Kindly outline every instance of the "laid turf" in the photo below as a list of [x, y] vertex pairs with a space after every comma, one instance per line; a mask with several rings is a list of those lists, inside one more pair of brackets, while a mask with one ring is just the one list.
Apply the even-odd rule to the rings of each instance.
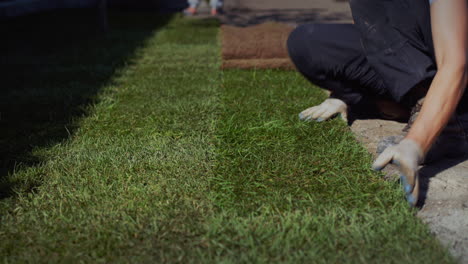
[[[309, 84], [297, 73], [277, 71], [219, 71], [218, 23], [212, 20], [188, 20], [176, 17], [160, 28], [164, 20], [149, 14], [128, 15], [115, 17], [112, 31], [99, 41], [94, 56], [75, 57], [71, 65], [67, 59], [68, 49], [58, 56], [56, 67], [48, 68], [53, 79], [67, 73], [59, 83], [51, 82], [43, 92], [45, 97], [61, 93], [56, 90], [75, 88], [73, 95], [79, 99], [72, 106], [83, 110], [58, 120], [50, 119], [49, 126], [73, 127], [67, 137], [56, 137], [31, 149], [16, 150], [16, 159], [24, 162], [8, 169], [3, 181], [3, 190], [9, 190], [1, 201], [0, 252], [3, 262], [137, 262], [256, 263], [260, 262], [363, 263], [452, 263], [451, 258], [409, 208], [403, 198], [399, 186], [383, 181], [380, 176], [370, 170], [370, 157], [355, 140], [346, 125], [338, 120], [318, 124], [299, 122], [297, 113], [324, 98], [322, 92]], [[10, 100], [15, 95], [26, 103], [37, 98], [27, 91], [37, 89], [34, 81], [44, 79], [37, 76], [23, 85], [23, 91], [6, 93]], [[98, 82], [89, 76], [104, 69], [111, 72]], [[85, 54], [90, 46], [81, 46], [75, 54]], [[119, 62], [107, 69], [112, 61]], [[107, 60], [99, 56], [107, 53]], [[100, 59], [94, 64], [90, 58]]]

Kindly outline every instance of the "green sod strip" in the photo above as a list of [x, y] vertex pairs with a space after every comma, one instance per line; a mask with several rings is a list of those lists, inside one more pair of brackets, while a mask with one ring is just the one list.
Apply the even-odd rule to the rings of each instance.
[[[138, 262], [255, 263], [259, 262], [364, 263], [451, 263], [452, 259], [406, 206], [399, 187], [385, 182], [369, 170], [370, 158], [356, 142], [344, 124], [337, 120], [320, 124], [308, 124], [297, 121], [299, 111], [323, 99], [323, 94], [296, 73], [276, 71], [219, 71], [218, 24], [211, 20], [188, 20], [174, 18], [163, 28], [153, 33], [100, 91], [95, 105], [88, 109], [88, 116], [76, 122], [77, 128], [69, 140], [55, 145], [35, 149], [32, 155], [43, 160], [40, 165], [19, 168], [9, 176], [8, 182], [15, 183], [15, 196], [1, 200], [0, 253], [3, 262]], [[134, 29], [123, 22], [133, 20], [131, 15], [114, 26], [110, 36], [131, 36]], [[140, 20], [155, 18], [138, 14]]]
[[408, 263], [451, 262], [450, 258], [409, 209], [403, 198], [398, 186], [383, 181], [378, 174], [370, 170], [370, 155], [358, 144], [347, 126], [340, 119], [319, 123], [305, 123], [298, 120], [298, 112], [324, 100], [324, 92], [310, 86], [299, 74], [280, 71], [225, 71], [223, 77], [221, 92], [223, 110], [218, 122], [217, 166], [211, 184], [211, 197], [217, 211], [212, 222], [219, 223], [211, 227], [210, 238], [219, 248], [222, 257], [235, 261], [249, 262], [261, 260], [266, 262], [270, 261], [332, 263], [354, 262], [393, 263]]

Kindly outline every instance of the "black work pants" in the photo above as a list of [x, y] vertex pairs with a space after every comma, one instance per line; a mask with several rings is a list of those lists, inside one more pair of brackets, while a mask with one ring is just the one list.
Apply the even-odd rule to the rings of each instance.
[[355, 24], [308, 24], [297, 27], [291, 34], [288, 40], [288, 50], [291, 58], [297, 69], [310, 81], [332, 92], [332, 97], [340, 99], [351, 105], [359, 104], [366, 98], [384, 98], [391, 99], [397, 102], [405, 102], [410, 91], [415, 87], [428, 84], [433, 78], [437, 70], [436, 65], [431, 30], [429, 5], [428, 0], [349, 0]]

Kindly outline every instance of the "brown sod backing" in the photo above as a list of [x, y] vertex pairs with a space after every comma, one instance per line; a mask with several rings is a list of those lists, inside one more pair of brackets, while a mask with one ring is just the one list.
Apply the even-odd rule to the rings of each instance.
[[294, 66], [290, 60], [288, 55], [286, 43], [288, 37], [290, 33], [295, 27], [281, 23], [269, 22], [267, 23], [246, 27], [245, 28], [225, 25], [221, 26], [222, 50], [222, 69], [272, 69], [274, 68], [292, 70]]

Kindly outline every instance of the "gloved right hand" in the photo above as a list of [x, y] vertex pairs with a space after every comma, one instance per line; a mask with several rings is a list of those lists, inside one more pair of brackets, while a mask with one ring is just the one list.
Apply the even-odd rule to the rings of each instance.
[[305, 121], [310, 121], [315, 120], [319, 122], [327, 120], [339, 114], [344, 121], [347, 122], [347, 107], [346, 103], [341, 100], [333, 98], [329, 98], [317, 106], [311, 107], [303, 111], [299, 115], [299, 119]]
[[400, 174], [400, 178], [403, 185], [407, 200], [411, 206], [415, 206], [418, 200], [419, 194], [419, 184], [418, 167], [424, 158], [424, 154], [419, 144], [413, 140], [409, 139], [404, 139], [396, 145], [386, 148], [376, 159], [372, 166], [374, 170], [381, 170], [390, 163], [394, 164], [398, 167]]

